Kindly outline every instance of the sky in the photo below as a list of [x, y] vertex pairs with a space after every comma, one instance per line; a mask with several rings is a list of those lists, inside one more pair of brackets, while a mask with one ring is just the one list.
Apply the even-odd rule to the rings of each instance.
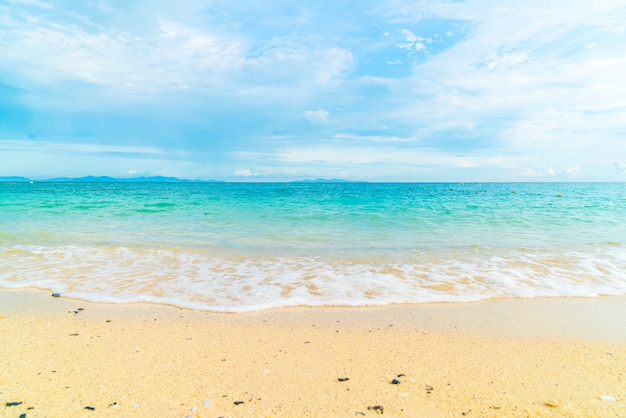
[[129, 177], [157, 175], [235, 181], [287, 181], [309, 178], [336, 178], [364, 181], [626, 181], [626, 4], [623, 0], [429, 1], [391, 0], [300, 1], [296, 0], [0, 0], [0, 176], [22, 176], [34, 179], [96, 175]]

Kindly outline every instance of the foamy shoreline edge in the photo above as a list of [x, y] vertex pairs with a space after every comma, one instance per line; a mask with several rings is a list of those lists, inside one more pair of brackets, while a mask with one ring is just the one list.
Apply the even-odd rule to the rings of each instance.
[[409, 303], [363, 306], [289, 306], [242, 312], [219, 312], [199, 310], [167, 304], [148, 302], [97, 302], [55, 294], [58, 298], [52, 297], [53, 291], [33, 287], [21, 288], [0, 288], [0, 305], [21, 313], [48, 313], [49, 309], [60, 302], [75, 305], [85, 304], [103, 310], [157, 311], [170, 312], [187, 312], [202, 317], [227, 318], [245, 321], [270, 316], [277, 322], [294, 325], [304, 317], [315, 315], [318, 321], [334, 321], [337, 316], [347, 321], [354, 327], [368, 327], [377, 321], [388, 322], [387, 318], [392, 318], [395, 325], [404, 328], [427, 327], [440, 332], [466, 333], [504, 337], [565, 338], [580, 340], [592, 340], [626, 342], [626, 296], [609, 295], [593, 297], [552, 297], [488, 299], [466, 302], [447, 302]]

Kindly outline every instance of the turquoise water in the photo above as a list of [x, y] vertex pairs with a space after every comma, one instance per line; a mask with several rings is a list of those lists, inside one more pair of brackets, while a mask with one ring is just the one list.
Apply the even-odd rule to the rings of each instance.
[[0, 183], [0, 287], [13, 288], [34, 286], [89, 300], [116, 302], [147, 301], [207, 310], [236, 312], [297, 305], [371, 305], [449, 301], [459, 302], [505, 297], [626, 295], [626, 185], [620, 183], [426, 184], [326, 183], [237, 184], [233, 183], [42, 183]]

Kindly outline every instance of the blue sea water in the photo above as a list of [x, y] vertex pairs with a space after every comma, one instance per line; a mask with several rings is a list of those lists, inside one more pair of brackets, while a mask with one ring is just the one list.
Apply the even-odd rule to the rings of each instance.
[[379, 305], [395, 303], [460, 302], [494, 298], [570, 296], [626, 295], [626, 185], [622, 183], [442, 183], [438, 184], [324, 183], [38, 183], [0, 183], [0, 288], [36, 287], [92, 301], [122, 302], [145, 301], [213, 311], [237, 312], [298, 305]]

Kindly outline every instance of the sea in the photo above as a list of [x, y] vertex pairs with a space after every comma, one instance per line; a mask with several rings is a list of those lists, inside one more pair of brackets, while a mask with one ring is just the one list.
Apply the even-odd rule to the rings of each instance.
[[346, 182], [230, 183], [214, 182], [136, 183], [0, 182], [0, 288], [41, 288], [60, 295], [92, 301], [117, 303], [148, 302], [216, 312], [244, 312], [291, 306], [364, 306], [408, 303], [467, 302], [496, 298], [593, 297], [604, 295], [626, 295], [626, 183], [360, 183]]

